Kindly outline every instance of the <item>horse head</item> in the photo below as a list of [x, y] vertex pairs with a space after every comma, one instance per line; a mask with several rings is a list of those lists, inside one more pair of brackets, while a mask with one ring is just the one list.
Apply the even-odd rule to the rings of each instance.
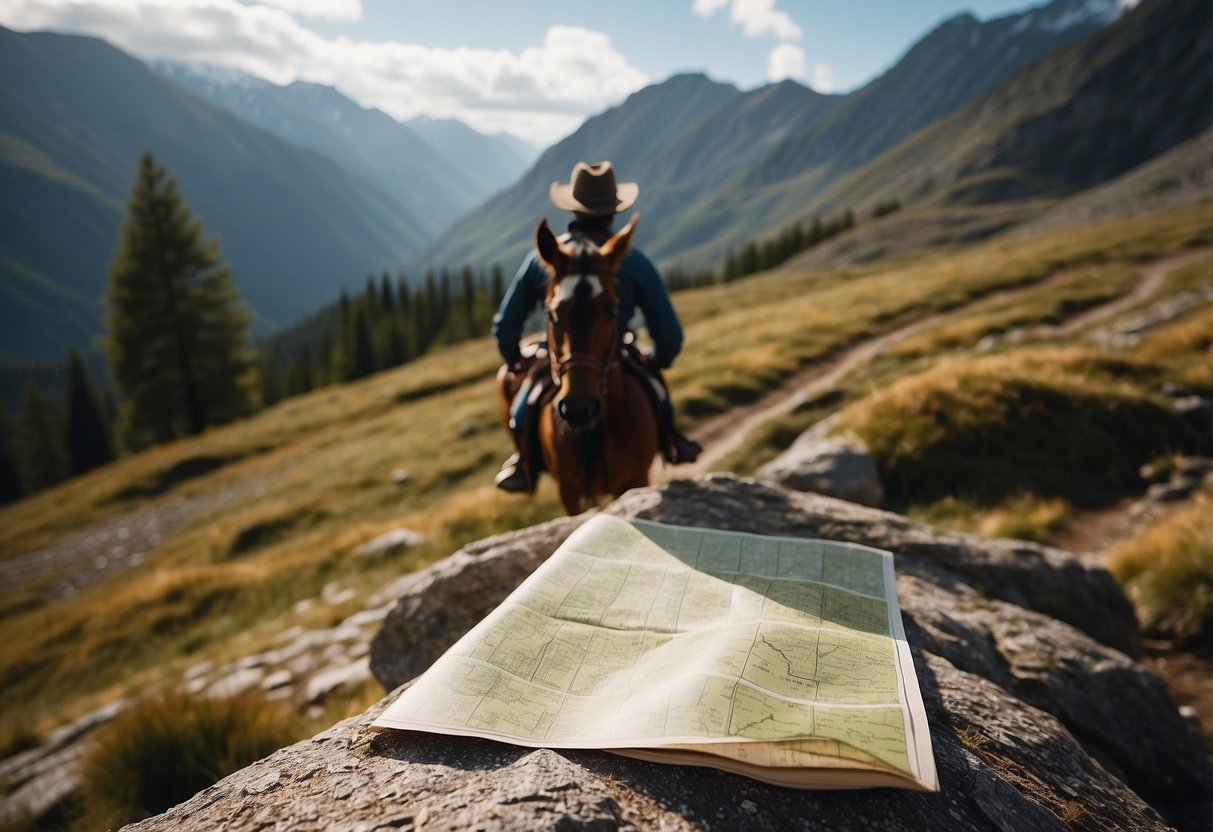
[[560, 388], [553, 405], [561, 420], [575, 431], [594, 427], [601, 419], [610, 372], [618, 365], [621, 330], [616, 319], [619, 304], [616, 279], [616, 268], [628, 250], [637, 219], [634, 215], [627, 226], [600, 246], [581, 238], [563, 242], [557, 239], [544, 220], [537, 229], [537, 249], [540, 257], [551, 273], [544, 305], [548, 321], [548, 347], [553, 378]]

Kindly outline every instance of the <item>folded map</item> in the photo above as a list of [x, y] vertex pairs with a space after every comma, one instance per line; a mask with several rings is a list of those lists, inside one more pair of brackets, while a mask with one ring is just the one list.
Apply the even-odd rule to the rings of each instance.
[[441, 657], [374, 722], [376, 727], [482, 737], [531, 747], [595, 748], [660, 762], [713, 766], [780, 785], [807, 788], [903, 787], [937, 791], [938, 785], [926, 716], [900, 615], [891, 553], [857, 545], [821, 540], [759, 536], [598, 516], [589, 519], [503, 603]]

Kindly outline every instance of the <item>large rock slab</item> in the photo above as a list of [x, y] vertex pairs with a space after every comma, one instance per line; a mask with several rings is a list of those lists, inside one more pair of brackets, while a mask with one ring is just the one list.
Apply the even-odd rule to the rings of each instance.
[[452, 644], [494, 608], [564, 541], [584, 518], [557, 518], [525, 530], [497, 535], [469, 545], [437, 564], [401, 579], [392, 589], [398, 600], [371, 644], [370, 667], [376, 678], [389, 690], [420, 674]]
[[[1026, 544], [938, 534], [887, 513], [729, 476], [634, 491], [606, 509], [615, 515], [749, 531], [851, 540], [894, 550], [903, 613], [931, 727], [942, 790], [937, 795], [885, 789], [858, 792], [804, 792], [773, 787], [711, 769], [655, 765], [595, 751], [534, 750], [470, 739], [370, 730], [370, 723], [399, 690], [363, 715], [264, 759], [136, 829], [284, 828], [301, 829], [771, 829], [1160, 830], [1168, 827], [1155, 808], [1177, 812], [1213, 795], [1209, 767], [1159, 681], [1124, 652], [1137, 648], [1132, 614], [1106, 573], [1085, 567], [1065, 552]], [[387, 631], [416, 614], [431, 637], [449, 643], [513, 588], [494, 584], [483, 600], [479, 590], [489, 575], [515, 577], [508, 561], [525, 573], [549, 554], [581, 519], [570, 518], [472, 546], [424, 575], [412, 576], [377, 645], [413, 643]], [[411, 674], [441, 650], [429, 644], [409, 663], [392, 665]]]
[[820, 438], [810, 431], [802, 435], [782, 454], [756, 471], [757, 477], [795, 490], [818, 493], [874, 507], [880, 507], [884, 501], [884, 490], [873, 458], [866, 448], [855, 441]]

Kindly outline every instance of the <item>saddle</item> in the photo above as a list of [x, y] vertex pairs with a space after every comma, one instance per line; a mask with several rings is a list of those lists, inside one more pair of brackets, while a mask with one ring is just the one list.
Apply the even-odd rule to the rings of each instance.
[[[651, 358], [636, 341], [634, 333], [624, 332], [619, 354], [623, 369], [640, 382], [656, 418], [658, 427], [659, 448], [662, 458], [669, 464], [692, 461], [701, 449], [681, 436], [673, 426], [672, 406], [668, 389], [659, 369], [651, 363]], [[528, 391], [525, 403], [517, 401], [511, 411], [517, 413], [523, 406], [528, 413], [535, 413], [541, 407], [551, 402], [559, 388], [552, 378], [549, 368], [546, 341], [523, 344], [521, 364], [515, 372], [528, 380], [519, 389]], [[530, 430], [529, 424], [517, 425], [512, 418], [511, 427], [518, 432]]]

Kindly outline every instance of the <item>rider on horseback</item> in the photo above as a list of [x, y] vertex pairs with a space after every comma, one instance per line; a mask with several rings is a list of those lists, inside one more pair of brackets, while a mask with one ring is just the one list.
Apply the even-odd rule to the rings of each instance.
[[[702, 448], [675, 429], [672, 399], [660, 371], [670, 366], [682, 346], [683, 332], [664, 284], [650, 260], [633, 248], [618, 267], [619, 325], [624, 343], [625, 368], [641, 377], [658, 420], [662, 457], [671, 464], [694, 462]], [[533, 492], [542, 463], [537, 447], [535, 412], [541, 403], [548, 375], [532, 353], [525, 356], [519, 345], [526, 319], [543, 301], [550, 274], [533, 250], [525, 259], [505, 295], [493, 321], [492, 330], [508, 369], [501, 377], [506, 390], [513, 390], [520, 376], [525, 376], [510, 406], [510, 427], [517, 452], [507, 460], [496, 479], [497, 486], [510, 492]], [[554, 206], [574, 212], [576, 219], [569, 224], [566, 239], [579, 237], [600, 245], [611, 237], [614, 215], [629, 208], [639, 196], [637, 183], [617, 183], [611, 162], [579, 163], [574, 167], [570, 183], [553, 183], [549, 193]], [[651, 355], [641, 352], [630, 339], [629, 324], [635, 308], [640, 308], [654, 346]]]

